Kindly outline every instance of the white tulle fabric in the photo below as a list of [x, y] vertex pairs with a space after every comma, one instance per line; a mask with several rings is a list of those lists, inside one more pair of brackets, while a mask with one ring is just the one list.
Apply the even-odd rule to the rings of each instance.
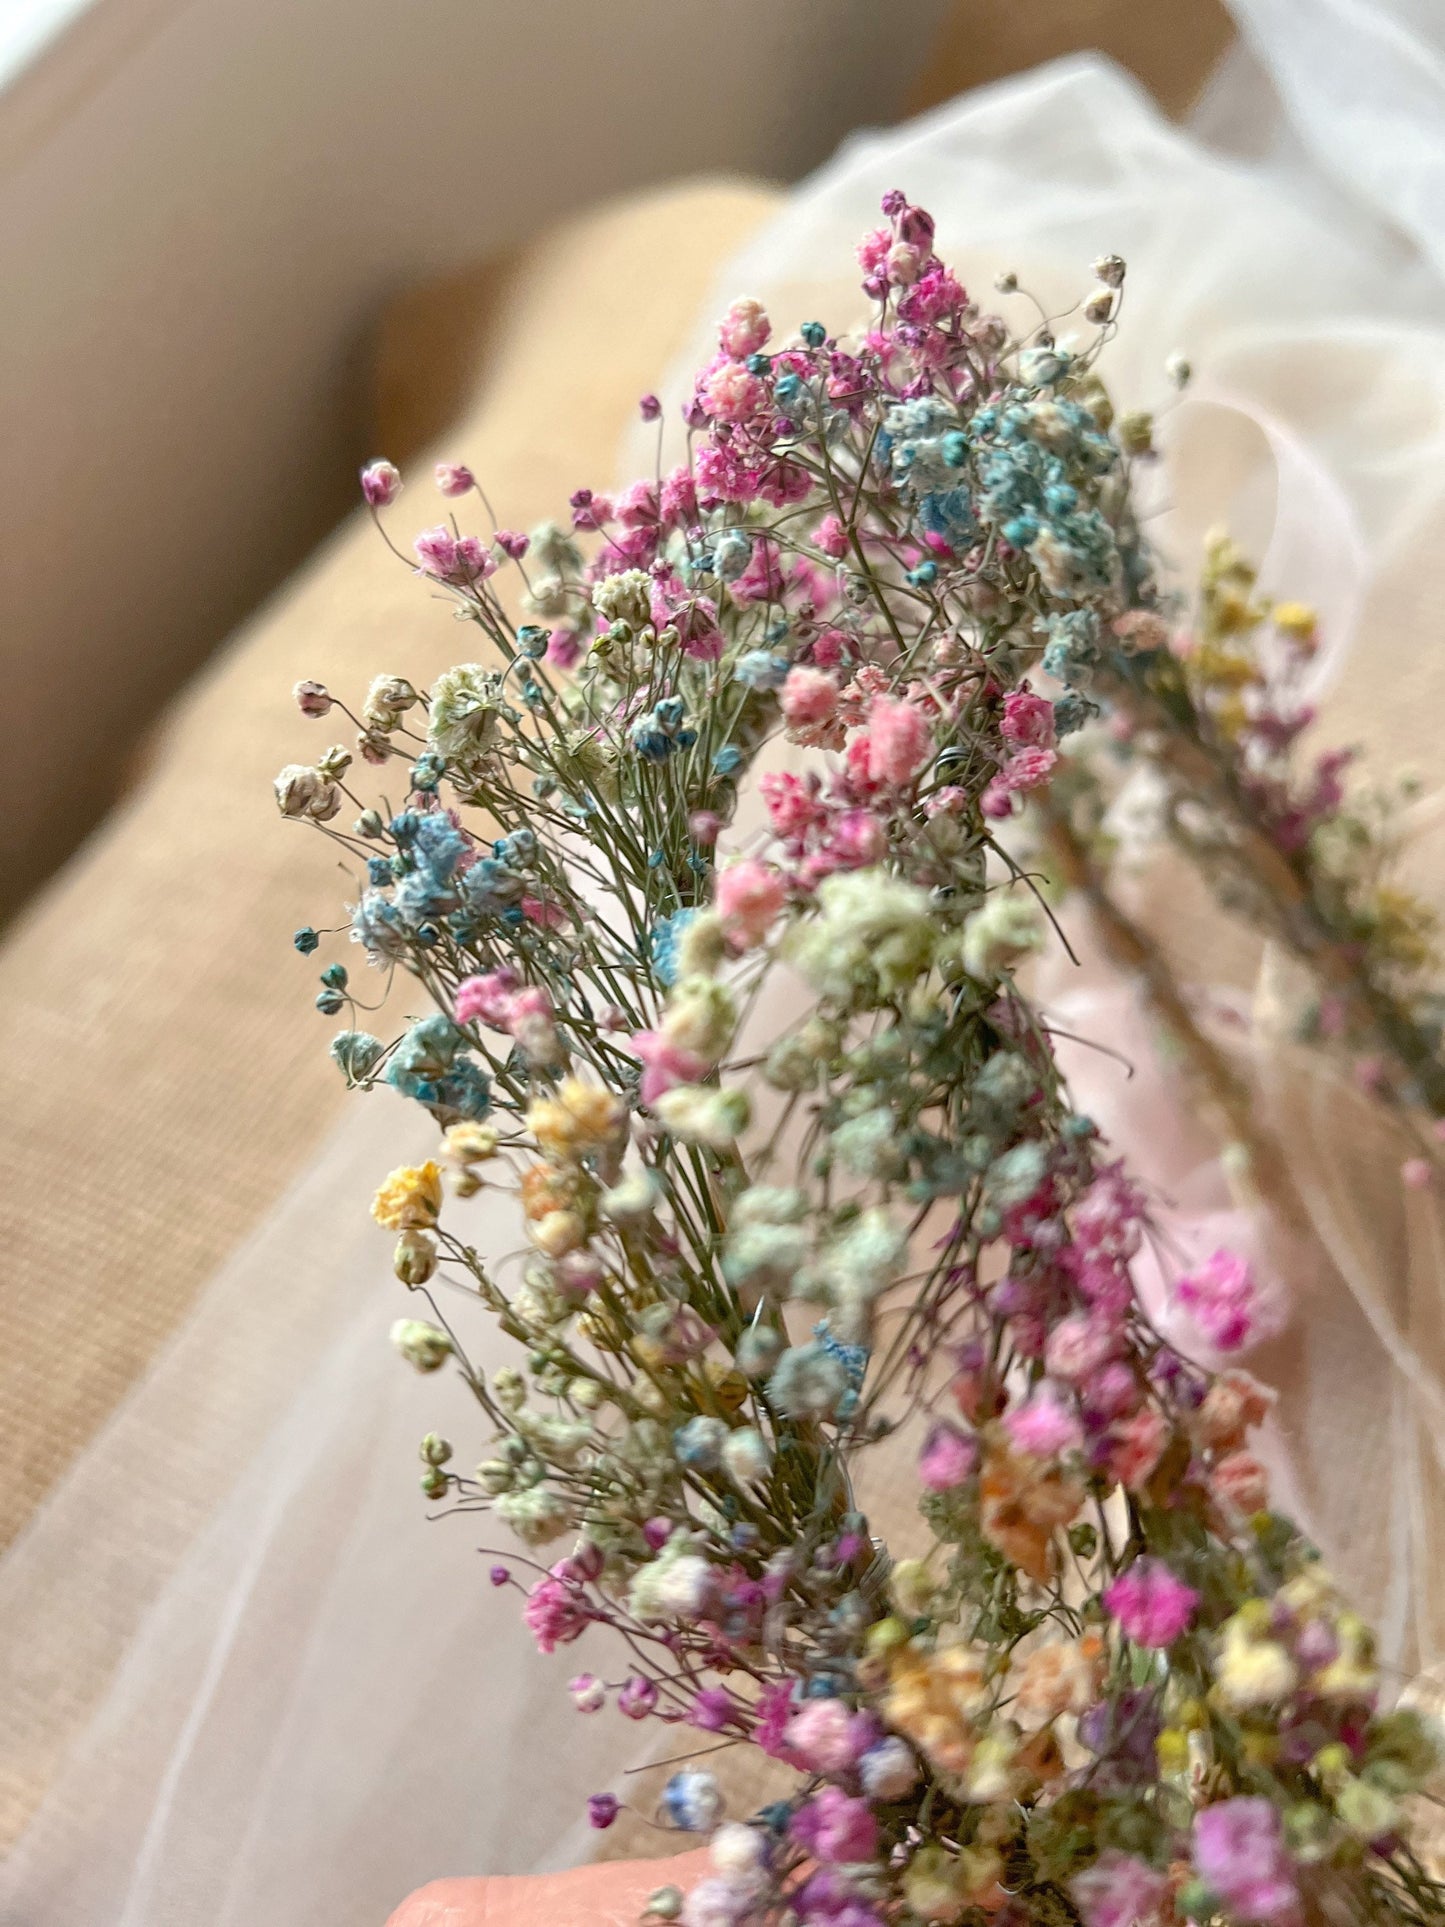
[[[641, 1756], [638, 1729], [573, 1714], [556, 1662], [535, 1663], [516, 1618], [487, 1588], [484, 1520], [424, 1525], [414, 1479], [416, 1438], [429, 1426], [477, 1437], [458, 1390], [405, 1373], [384, 1343], [399, 1293], [363, 1205], [380, 1172], [427, 1149], [427, 1120], [381, 1097], [360, 1103], [294, 1191], [212, 1284], [186, 1329], [0, 1565], [0, 1651], [5, 1669], [113, 1666], [113, 1684], [0, 1880], [0, 1918], [11, 1927], [317, 1927], [382, 1920], [406, 1889], [440, 1872], [542, 1870], [587, 1853], [579, 1802]], [[1426, 535], [1445, 505], [1445, 21], [1435, 0], [1233, 0], [1243, 35], [1187, 132], [1174, 129], [1106, 62], [1073, 59], [963, 99], [903, 129], [856, 139], [792, 199], [719, 280], [718, 299], [756, 292], [782, 324], [856, 312], [850, 248], [894, 184], [937, 214], [942, 247], [981, 290], [1005, 267], [1059, 312], [1076, 300], [1096, 253], [1122, 252], [1130, 267], [1123, 331], [1110, 359], [1116, 396], [1134, 406], [1159, 400], [1165, 356], [1184, 351], [1203, 379], [1169, 417], [1171, 496], [1160, 540], [1187, 562], [1202, 526], [1225, 518], [1265, 556], [1266, 586], [1318, 603], [1327, 642], [1319, 680], [1357, 699], [1361, 655], [1387, 662], [1398, 587], [1435, 567]], [[1372, 1111], [1279, 1046], [1282, 972], [1268, 959], [1252, 1023], [1239, 1036], [1293, 1151], [1332, 1265], [1294, 1280], [1303, 1300], [1290, 1332], [1260, 1366], [1283, 1387], [1276, 1453], [1290, 1495], [1409, 1666], [1445, 1653], [1440, 1554], [1445, 1347], [1439, 1210], [1429, 1198], [1401, 1207], [1397, 1155]], [[1149, 1049], [1133, 993], [1098, 969], [1052, 996], [1065, 1027], [1127, 1051], [1142, 1067], [1128, 1083], [1099, 1052], [1073, 1047], [1086, 1099], [1174, 1205], [1182, 1240], [1242, 1230], [1218, 1166]], [[102, 1594], [125, 1607], [94, 1631], [85, 1602]], [[1195, 974], [1217, 974], [1206, 942]], [[1372, 738], [1388, 754], [1389, 716]]]

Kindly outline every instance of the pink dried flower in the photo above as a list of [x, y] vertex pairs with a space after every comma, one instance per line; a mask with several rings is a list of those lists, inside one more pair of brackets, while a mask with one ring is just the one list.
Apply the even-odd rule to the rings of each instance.
[[716, 907], [729, 937], [738, 947], [749, 948], [762, 942], [782, 908], [786, 898], [785, 882], [777, 872], [754, 859], [744, 859], [719, 872], [716, 887]]
[[303, 680], [294, 685], [293, 696], [301, 713], [310, 718], [318, 718], [327, 715], [334, 701], [324, 684], [311, 680]]
[[1053, 704], [1047, 699], [1035, 694], [1025, 685], [1008, 693], [1005, 698], [1000, 730], [1004, 739], [1014, 745], [1048, 749], [1054, 748], [1056, 743]]
[[1259, 1924], [1263, 1927], [1294, 1927], [1302, 1912], [1292, 1861], [1285, 1846], [1279, 1812], [1263, 1797], [1237, 1797], [1203, 1809], [1195, 1816], [1193, 1834], [1195, 1872], [1233, 1920]]
[[373, 508], [388, 506], [396, 497], [402, 489], [402, 480], [399, 470], [391, 463], [383, 459], [376, 459], [364, 466], [360, 472], [361, 487], [365, 501]]
[[706, 1075], [709, 1067], [705, 1059], [675, 1044], [661, 1030], [645, 1030], [633, 1034], [629, 1040], [630, 1048], [644, 1065], [639, 1094], [644, 1105], [652, 1105], [664, 1093], [678, 1085], [693, 1084]]
[[1114, 1477], [1129, 1491], [1138, 1491], [1145, 1485], [1158, 1467], [1170, 1437], [1170, 1427], [1155, 1407], [1145, 1406], [1112, 1428], [1109, 1449], [1109, 1467]]
[[758, 603], [781, 601], [785, 586], [779, 561], [777, 545], [763, 536], [754, 543], [751, 558], [742, 573], [728, 584], [728, 595], [736, 606], [747, 607]]
[[717, 420], [732, 423], [745, 421], [757, 414], [766, 402], [768, 390], [761, 378], [751, 374], [742, 362], [725, 361], [712, 371], [701, 384], [699, 394], [709, 414]]
[[756, 1716], [752, 1734], [753, 1742], [769, 1756], [796, 1765], [800, 1764], [786, 1738], [795, 1710], [791, 1679], [781, 1679], [766, 1685], [759, 1695], [755, 1709]]
[[1056, 1389], [1045, 1380], [1024, 1404], [1005, 1415], [1004, 1423], [1016, 1448], [1038, 1459], [1053, 1459], [1077, 1448], [1080, 1442], [1080, 1430], [1076, 1416], [1064, 1405]]
[[475, 485], [475, 478], [471, 470], [464, 464], [438, 463], [435, 469], [436, 484], [440, 492], [446, 497], [459, 497], [469, 492]]
[[873, 1724], [865, 1717], [860, 1720], [841, 1699], [828, 1697], [805, 1700], [787, 1724], [785, 1738], [788, 1749], [812, 1772], [841, 1775], [854, 1765], [874, 1736]]
[[1079, 1384], [1096, 1373], [1118, 1349], [1119, 1335], [1115, 1327], [1091, 1313], [1075, 1312], [1060, 1320], [1050, 1333], [1045, 1351], [1045, 1364], [1052, 1375], [1070, 1384]]
[[550, 1654], [559, 1646], [575, 1641], [595, 1615], [577, 1589], [550, 1575], [531, 1588], [524, 1609], [524, 1618], [540, 1652]]
[[835, 1786], [825, 1785], [793, 1816], [789, 1830], [793, 1838], [820, 1861], [829, 1864], [849, 1864], [870, 1860], [876, 1851], [878, 1835], [877, 1823], [866, 1801], [851, 1797]]
[[868, 231], [857, 244], [855, 251], [857, 261], [867, 274], [871, 276], [877, 273], [885, 266], [893, 241], [892, 231], [886, 227]]
[[457, 1023], [463, 1024], [479, 1020], [492, 1028], [505, 1031], [510, 1025], [513, 1000], [520, 986], [520, 980], [515, 971], [507, 966], [464, 979], [458, 986], [455, 999], [454, 1013]]
[[567, 628], [556, 628], [550, 633], [545, 659], [549, 665], [565, 672], [575, 667], [582, 653], [582, 643], [576, 632]]
[[930, 1433], [919, 1459], [918, 1472], [921, 1483], [931, 1491], [950, 1490], [967, 1482], [977, 1467], [979, 1452], [977, 1438], [947, 1425], [938, 1425]]
[[678, 465], [663, 480], [660, 495], [659, 510], [661, 519], [670, 526], [687, 527], [697, 522], [699, 507], [694, 478], [690, 470], [684, 465]]
[[815, 729], [830, 722], [836, 714], [839, 701], [839, 689], [833, 678], [817, 669], [799, 665], [790, 670], [780, 693], [780, 703], [784, 719], [790, 730]]
[[643, 421], [650, 422], [658, 420], [662, 413], [662, 405], [656, 394], [649, 392], [640, 397], [638, 405], [640, 417]]
[[1176, 1280], [1176, 1293], [1211, 1346], [1221, 1353], [1238, 1353], [1279, 1331], [1281, 1321], [1277, 1306], [1266, 1296], [1247, 1261], [1236, 1253], [1219, 1249], [1199, 1267]]
[[726, 354], [740, 361], [764, 348], [771, 331], [768, 317], [760, 302], [752, 298], [739, 298], [730, 305], [719, 325], [719, 342]]
[[1147, 1556], [1138, 1558], [1105, 1589], [1103, 1596], [1105, 1607], [1127, 1637], [1136, 1644], [1151, 1648], [1163, 1648], [1172, 1644], [1189, 1626], [1200, 1598], [1196, 1591], [1182, 1582], [1163, 1561]]
[[849, 552], [849, 538], [843, 523], [836, 514], [827, 514], [814, 531], [813, 540], [823, 554], [835, 561], [842, 560]]
[[494, 539], [496, 547], [511, 560], [518, 561], [524, 558], [530, 546], [530, 537], [522, 532], [508, 529], [498, 530]]
[[568, 1684], [568, 1691], [578, 1712], [591, 1713], [600, 1710], [605, 1703], [607, 1692], [602, 1681], [590, 1673], [582, 1673], [573, 1677]]
[[1158, 1871], [1138, 1856], [1107, 1848], [1093, 1865], [1073, 1879], [1071, 1893], [1087, 1927], [1156, 1927], [1172, 1916], [1170, 1883], [1167, 1875]]
[[882, 822], [869, 810], [859, 808], [843, 812], [832, 825], [827, 841], [827, 852], [834, 868], [865, 868], [880, 861], [887, 851], [887, 832]]
[[658, 1698], [658, 1688], [652, 1680], [642, 1675], [631, 1675], [619, 1690], [616, 1703], [619, 1712], [629, 1719], [640, 1720], [649, 1716], [656, 1706]]
[[444, 524], [421, 532], [415, 539], [413, 547], [423, 571], [445, 581], [451, 580], [458, 570], [458, 540]]
[[704, 1731], [722, 1732], [734, 1718], [737, 1710], [731, 1694], [722, 1688], [705, 1688], [696, 1695], [687, 1714], [687, 1724]]
[[1269, 1497], [1269, 1479], [1265, 1467], [1253, 1454], [1245, 1450], [1236, 1450], [1221, 1458], [1209, 1474], [1208, 1485], [1211, 1496], [1225, 1512], [1247, 1518], [1267, 1509]]
[[759, 786], [774, 834], [783, 839], [801, 839], [810, 830], [826, 820], [826, 813], [814, 789], [793, 774], [768, 772], [759, 777]]
[[933, 737], [929, 719], [918, 707], [908, 701], [879, 698], [873, 702], [868, 714], [867, 733], [867, 773], [872, 783], [901, 789], [918, 775], [933, 754]]

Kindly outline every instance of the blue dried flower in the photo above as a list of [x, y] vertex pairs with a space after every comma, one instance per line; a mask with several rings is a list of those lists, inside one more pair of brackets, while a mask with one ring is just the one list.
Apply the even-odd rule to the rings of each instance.
[[669, 988], [676, 983], [679, 972], [678, 950], [684, 932], [698, 913], [694, 908], [686, 908], [659, 922], [651, 933], [651, 962], [653, 973], [660, 983]]

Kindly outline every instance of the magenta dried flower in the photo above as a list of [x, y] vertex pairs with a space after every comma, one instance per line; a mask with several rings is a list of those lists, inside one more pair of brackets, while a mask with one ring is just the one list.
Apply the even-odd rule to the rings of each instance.
[[1104, 1603], [1110, 1615], [1129, 1639], [1141, 1646], [1161, 1649], [1172, 1644], [1191, 1625], [1199, 1599], [1198, 1593], [1178, 1579], [1165, 1563], [1146, 1555], [1137, 1559], [1104, 1590]]

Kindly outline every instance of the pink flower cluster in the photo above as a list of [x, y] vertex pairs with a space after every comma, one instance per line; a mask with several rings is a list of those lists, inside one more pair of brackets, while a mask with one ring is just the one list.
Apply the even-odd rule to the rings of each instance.
[[1283, 1321], [1278, 1301], [1264, 1289], [1249, 1263], [1237, 1253], [1218, 1249], [1201, 1265], [1176, 1279], [1175, 1292], [1212, 1348], [1223, 1354], [1239, 1354], [1278, 1332]]
[[1103, 1594], [1105, 1607], [1127, 1637], [1139, 1646], [1162, 1649], [1173, 1644], [1190, 1625], [1200, 1598], [1198, 1592], [1178, 1579], [1160, 1559], [1140, 1556], [1111, 1583]]
[[982, 805], [985, 814], [996, 819], [1010, 815], [1014, 797], [1038, 788], [1048, 781], [1058, 760], [1052, 703], [1031, 692], [1026, 684], [1005, 695], [1000, 732], [1011, 752], [983, 794]]
[[505, 965], [487, 973], [463, 979], [456, 990], [454, 1014], [459, 1025], [478, 1021], [493, 1029], [512, 1036], [522, 1050], [537, 1064], [554, 1061], [559, 1041], [552, 998], [544, 986], [524, 985], [515, 970]]

